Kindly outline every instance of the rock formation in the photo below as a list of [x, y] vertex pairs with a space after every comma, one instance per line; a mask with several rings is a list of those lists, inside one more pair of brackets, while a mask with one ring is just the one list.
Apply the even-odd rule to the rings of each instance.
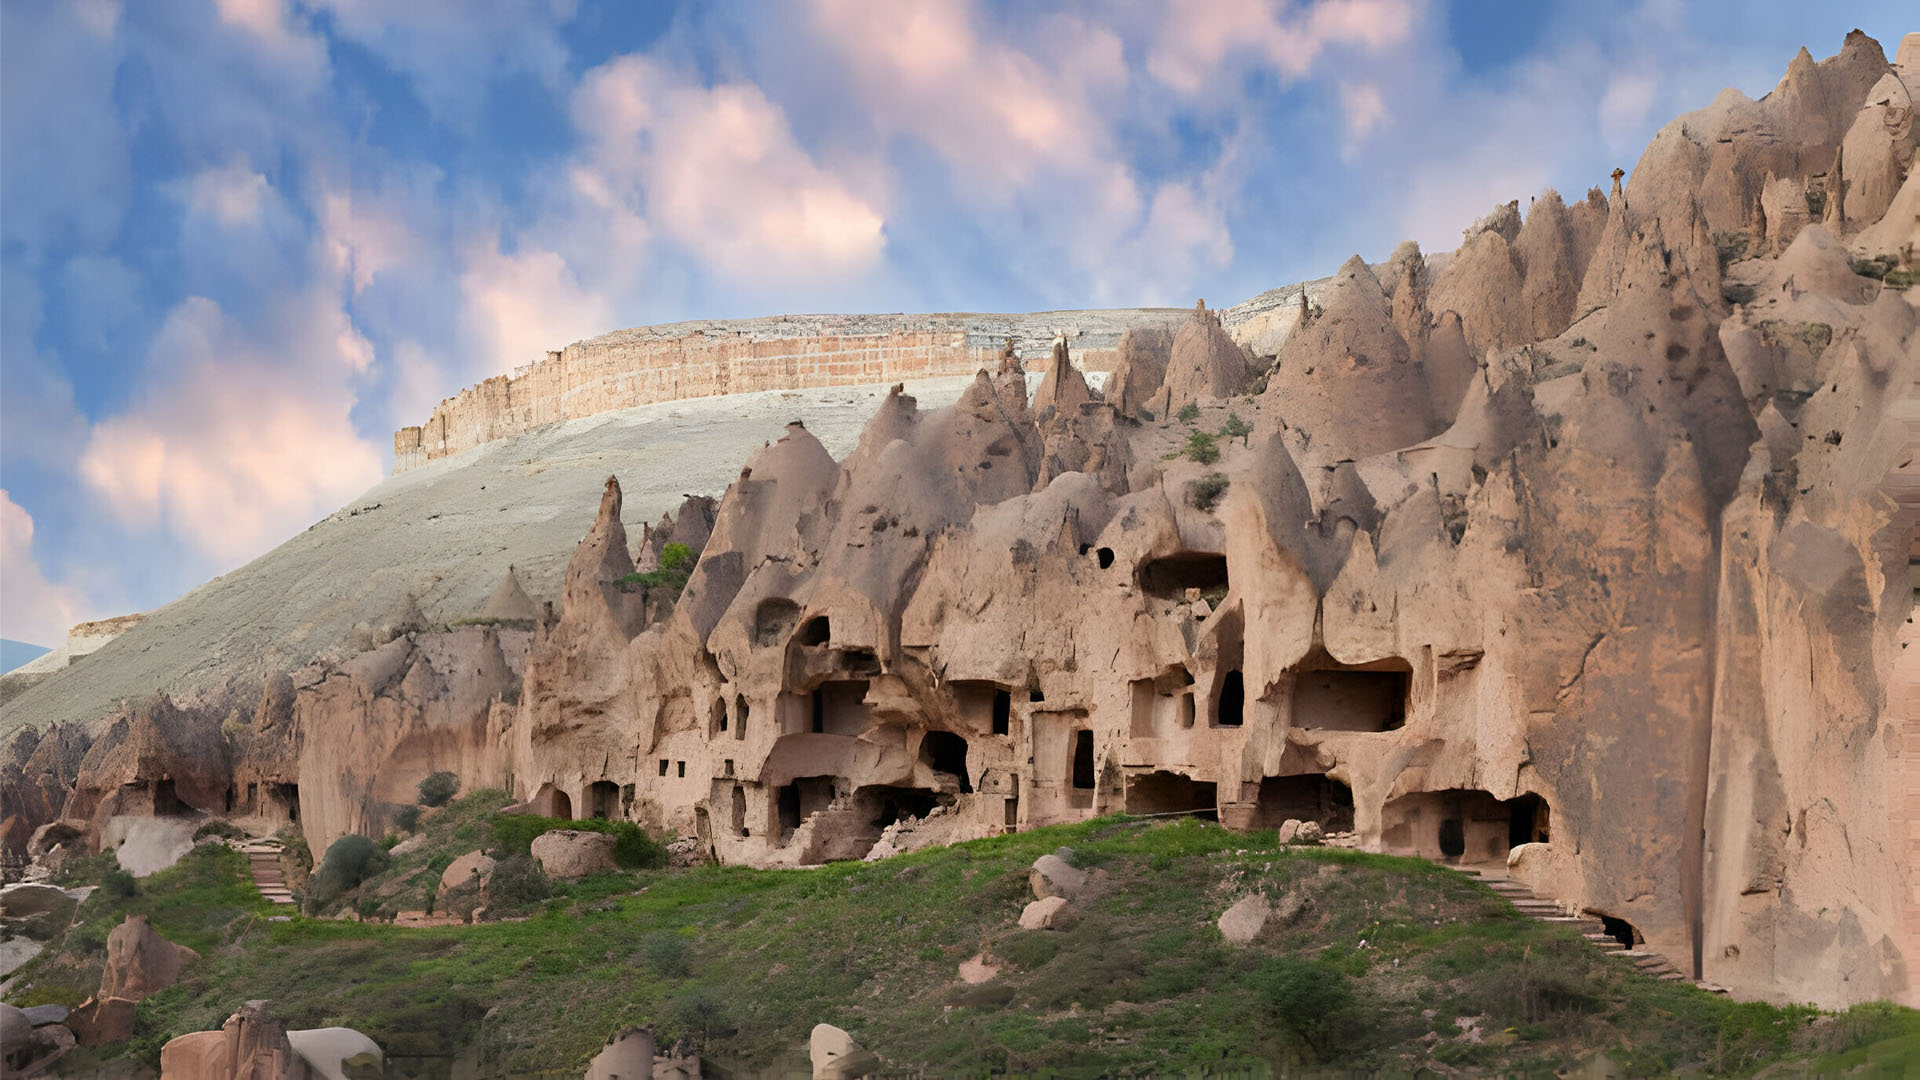
[[[752, 456], [714, 507], [691, 503], [632, 548], [616, 478], [533, 627], [418, 628], [278, 689], [224, 735], [218, 711], [155, 698], [129, 710], [84, 753], [65, 800], [56, 773], [75, 751], [9, 743], [0, 762], [8, 813], [76, 836], [165, 793], [197, 811], [259, 801], [232, 783], [298, 784], [299, 822], [316, 851], [347, 831], [376, 835], [426, 772], [450, 768], [470, 787], [502, 783], [545, 816], [626, 818], [681, 832], [723, 863], [795, 867], [1124, 811], [1213, 815], [1229, 827], [1349, 834], [1359, 847], [1506, 868], [1566, 908], [1619, 920], [1683, 971], [1748, 994], [1834, 1005], [1882, 997], [1920, 1004], [1920, 826], [1907, 803], [1920, 782], [1920, 728], [1909, 714], [1920, 468], [1912, 419], [1920, 405], [1920, 294], [1887, 269], [1914, 265], [1920, 221], [1911, 111], [1920, 44], [1896, 67], [1859, 33], [1826, 62], [1798, 56], [1775, 92], [1755, 103], [1732, 91], [1661, 132], [1613, 194], [1498, 206], [1446, 261], [1406, 246], [1378, 266], [1354, 258], [1297, 302], [1258, 396], [1260, 365], [1203, 304], [1172, 334], [1129, 330], [1101, 398], [1056, 348], [1035, 403], [1017, 355], [978, 375], [949, 407], [928, 410], [897, 386], [841, 459], [799, 423]], [[1253, 427], [1210, 461], [1188, 460], [1182, 442], [1232, 412]], [[669, 538], [699, 551], [683, 592], [657, 584]], [[1058, 894], [1030, 923], [1045, 928], [1071, 906]]]

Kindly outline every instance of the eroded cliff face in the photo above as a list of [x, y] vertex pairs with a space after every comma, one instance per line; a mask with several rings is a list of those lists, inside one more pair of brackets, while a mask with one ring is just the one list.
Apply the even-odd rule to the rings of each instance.
[[[1501, 867], [1571, 907], [1609, 917], [1690, 973], [1753, 995], [1837, 1004], [1886, 996], [1918, 1005], [1920, 774], [1911, 570], [1920, 505], [1920, 323], [1915, 292], [1857, 271], [1912, 270], [1920, 253], [1920, 172], [1914, 166], [1920, 37], [1895, 65], [1858, 33], [1820, 64], [1802, 53], [1774, 93], [1756, 103], [1732, 92], [1661, 131], [1623, 188], [1495, 208], [1436, 275], [1411, 244], [1376, 269], [1354, 258], [1300, 312], [1270, 365], [1236, 344], [1202, 305], [1175, 331], [1129, 330], [1101, 395], [1057, 345], [1035, 401], [1011, 352], [947, 408], [926, 411], [897, 389], [842, 461], [799, 424], [752, 456], [715, 508], [695, 501], [636, 545], [622, 526], [617, 479], [567, 568], [560, 603], [537, 611], [514, 581], [502, 582], [488, 625], [400, 636], [299, 687], [276, 685], [204, 760], [229, 760], [241, 804], [298, 783], [296, 807], [316, 851], [348, 830], [377, 834], [426, 773], [447, 768], [560, 816], [624, 817], [694, 835], [721, 861], [775, 867], [857, 858], [1110, 812], [1212, 814], [1235, 828], [1311, 819], [1367, 848]], [[155, 703], [89, 749], [62, 814], [72, 820], [165, 775], [200, 809], [222, 783], [153, 752]], [[25, 823], [52, 812], [48, 785], [14, 764], [45, 752], [53, 735], [0, 757], [0, 783]], [[672, 537], [700, 552], [683, 593], [633, 583]], [[1218, 461], [1185, 449], [1192, 430], [1217, 433]]]

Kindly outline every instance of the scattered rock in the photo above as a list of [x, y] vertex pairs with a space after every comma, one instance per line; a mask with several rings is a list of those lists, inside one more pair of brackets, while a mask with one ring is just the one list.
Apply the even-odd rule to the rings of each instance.
[[310, 1067], [320, 1080], [359, 1080], [364, 1077], [381, 1075], [384, 1070], [384, 1055], [381, 1047], [368, 1036], [354, 1029], [342, 1027], [323, 1028], [288, 1031], [285, 1036], [293, 1050]]
[[0, 888], [0, 915], [17, 918], [34, 916], [55, 910], [69, 899], [64, 890], [51, 885], [28, 883], [10, 885]]
[[92, 997], [72, 1011], [65, 1024], [77, 1037], [79, 1045], [89, 1047], [102, 1046], [123, 1041], [131, 1037], [136, 1002], [123, 997]]
[[109, 934], [106, 946], [107, 957], [98, 996], [103, 999], [122, 998], [136, 1002], [174, 984], [184, 963], [200, 958], [196, 951], [172, 943], [153, 930], [146, 915], [130, 916]]
[[1068, 902], [1064, 897], [1050, 896], [1033, 901], [1025, 906], [1019, 920], [1020, 928], [1028, 930], [1049, 929], [1053, 927], [1059, 912], [1066, 907]]
[[1272, 909], [1264, 896], [1253, 894], [1242, 898], [1221, 915], [1217, 924], [1226, 941], [1235, 944], [1245, 944], [1255, 939], [1266, 925]]
[[496, 861], [478, 849], [459, 857], [443, 872], [438, 891], [442, 895], [454, 888], [476, 881], [482, 889], [490, 880]]
[[988, 963], [984, 953], [978, 953], [959, 964], [958, 974], [961, 981], [969, 985], [975, 985], [989, 981], [998, 975], [1001, 967]]
[[810, 1055], [814, 1080], [852, 1080], [876, 1070], [880, 1064], [878, 1056], [858, 1046], [847, 1032], [835, 1026], [822, 1023], [813, 1028], [810, 1038]]
[[550, 878], [567, 881], [577, 880], [593, 873], [614, 868], [612, 853], [616, 838], [605, 833], [577, 830], [557, 829], [541, 834], [532, 841], [531, 854]]
[[1030, 868], [1029, 879], [1036, 898], [1058, 897], [1069, 900], [1084, 889], [1087, 879], [1085, 872], [1075, 868], [1057, 854], [1041, 855]]
[[50, 1024], [65, 1023], [71, 1011], [67, 1006], [58, 1004], [43, 1004], [19, 1010], [34, 1027]]

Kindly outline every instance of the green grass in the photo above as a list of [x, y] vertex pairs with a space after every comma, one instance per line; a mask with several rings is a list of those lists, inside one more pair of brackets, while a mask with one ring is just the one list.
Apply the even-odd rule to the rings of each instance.
[[[363, 1029], [399, 1057], [429, 1057], [476, 1044], [492, 1075], [581, 1068], [620, 1025], [650, 1023], [667, 1044], [685, 1035], [720, 1069], [752, 1073], [793, 1063], [814, 1023], [836, 1023], [895, 1065], [947, 1076], [1008, 1072], [1066, 1077], [1334, 1068], [1404, 1074], [1439, 1065], [1502, 1075], [1547, 1075], [1604, 1052], [1631, 1075], [1746, 1075], [1767, 1067], [1809, 1077], [1878, 1061], [1910, 1061], [1920, 1038], [1920, 1013], [1880, 1005], [1836, 1015], [1742, 1003], [1642, 976], [1566, 931], [1523, 917], [1478, 883], [1422, 861], [1324, 848], [1278, 848], [1273, 832], [1236, 833], [1198, 822], [1104, 818], [869, 862], [785, 872], [715, 867], [611, 873], [562, 887], [527, 921], [419, 930], [319, 919], [267, 922], [235, 856], [214, 852], [145, 882], [122, 906], [151, 911], [163, 932], [204, 951], [181, 983], [140, 1005], [135, 1041], [119, 1052], [151, 1062], [170, 1035], [215, 1026], [243, 1000], [268, 997], [290, 1027], [342, 1025]], [[1057, 931], [1018, 931], [1031, 861], [1064, 845], [1098, 888], [1069, 907]], [[429, 865], [488, 827], [498, 792], [456, 801], [422, 823], [441, 846], [401, 858]], [[1255, 890], [1297, 912], [1245, 947], [1227, 946], [1213, 924], [1223, 909]], [[957, 965], [978, 952], [1002, 967], [997, 978], [975, 987], [958, 982]], [[1478, 1018], [1485, 1042], [1459, 1039], [1461, 1018]]]

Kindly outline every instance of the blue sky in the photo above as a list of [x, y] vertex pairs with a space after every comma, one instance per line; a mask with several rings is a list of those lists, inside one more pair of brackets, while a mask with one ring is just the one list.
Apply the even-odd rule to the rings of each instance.
[[1658, 125], [1731, 85], [1760, 96], [1803, 43], [1822, 58], [1857, 24], [1891, 50], [1919, 23], [1907, 3], [1497, 3], [1485, 0], [1121, 0], [1117, 3], [830, 0], [718, 4], [331, 0], [0, 0], [0, 636], [54, 645], [73, 621], [150, 608], [263, 552], [374, 484], [390, 465], [390, 434], [463, 386], [584, 336], [648, 322], [794, 311], [1027, 310], [1061, 306], [1230, 303], [1283, 282], [1329, 273], [1350, 253], [1380, 259], [1403, 237], [1446, 249], [1476, 215], [1551, 185], [1573, 198], [1633, 161]]

